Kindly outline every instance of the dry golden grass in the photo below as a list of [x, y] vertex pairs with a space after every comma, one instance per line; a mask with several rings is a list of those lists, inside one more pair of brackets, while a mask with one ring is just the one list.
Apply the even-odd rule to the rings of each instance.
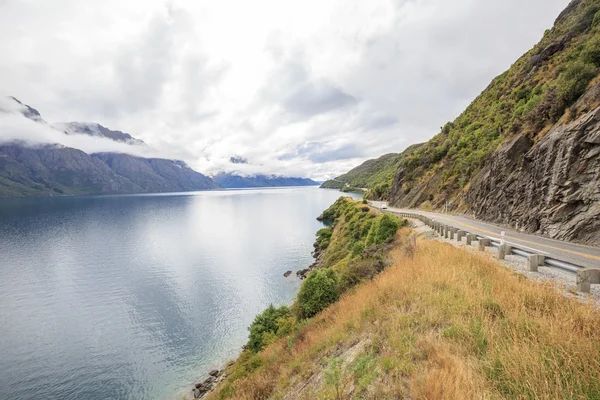
[[[235, 365], [231, 378], [208, 398], [264, 399], [269, 398], [334, 398], [333, 391], [323, 379], [316, 379], [327, 367], [327, 360], [340, 356], [355, 343], [369, 339], [363, 354], [375, 360], [374, 374], [360, 381], [352, 374], [355, 384], [349, 385], [341, 398], [401, 399], [600, 399], [600, 313], [593, 306], [565, 298], [551, 286], [529, 281], [500, 266], [485, 255], [475, 255], [439, 242], [418, 240], [416, 253], [411, 260], [399, 245], [390, 254], [393, 265], [372, 281], [360, 285], [290, 336], [277, 341], [253, 358], [254, 367], [248, 369], [249, 361]], [[362, 392], [356, 382], [362, 382]], [[344, 371], [348, 381], [350, 372]]]

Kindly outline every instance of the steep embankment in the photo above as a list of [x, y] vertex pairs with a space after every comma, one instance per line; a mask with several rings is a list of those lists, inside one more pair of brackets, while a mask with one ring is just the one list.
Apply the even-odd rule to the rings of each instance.
[[[484, 254], [472, 254], [440, 242], [419, 240], [414, 247], [395, 244], [386, 259], [389, 266], [373, 279], [360, 284], [313, 318], [299, 321], [272, 311], [268, 314], [278, 321], [280, 334], [268, 336], [268, 343], [258, 352], [246, 351], [226, 373], [228, 377], [208, 399], [342, 399], [359, 398], [382, 399], [415, 398], [431, 399], [600, 398], [600, 347], [600, 313], [591, 305], [566, 298], [551, 286], [528, 281], [501, 266]], [[397, 243], [405, 243], [406, 229], [397, 234]]]
[[533, 49], [520, 58], [510, 69], [495, 79], [456, 120], [445, 125], [442, 132], [401, 162], [390, 191], [390, 200], [395, 206], [409, 207], [440, 208], [447, 204], [450, 210], [473, 212], [478, 218], [514, 226], [556, 238], [600, 244], [599, 206], [600, 202], [600, 129], [598, 121], [600, 98], [600, 2], [594, 1], [574, 0], [557, 19], [554, 26]]
[[389, 197], [389, 191], [398, 168], [404, 158], [419, 148], [423, 144], [417, 144], [409, 147], [403, 152], [399, 154], [395, 153], [387, 154], [376, 159], [367, 160], [362, 164], [346, 173], [332, 180], [328, 180], [321, 185], [321, 188], [338, 189], [351, 188], [357, 188], [370, 189], [366, 197], [372, 200], [387, 200]]
[[[246, 389], [238, 390], [236, 385], [263, 364], [261, 350], [282, 338], [289, 339], [313, 321], [314, 316], [333, 303], [345, 292], [354, 287], [362, 281], [371, 279], [389, 264], [389, 252], [393, 245], [404, 239], [396, 234], [399, 228], [406, 224], [406, 220], [402, 220], [394, 216], [379, 214], [366, 205], [347, 198], [339, 198], [321, 217], [331, 225], [318, 231], [315, 246], [316, 262], [310, 267], [311, 271], [301, 285], [297, 298], [292, 307], [270, 307], [256, 317], [249, 329], [249, 340], [244, 351], [234, 365], [227, 369], [224, 374], [229, 377], [212, 396], [236, 398], [244, 395]], [[211, 388], [213, 380], [209, 379], [196, 385], [194, 395], [199, 397]], [[264, 396], [254, 398], [268, 398]]]

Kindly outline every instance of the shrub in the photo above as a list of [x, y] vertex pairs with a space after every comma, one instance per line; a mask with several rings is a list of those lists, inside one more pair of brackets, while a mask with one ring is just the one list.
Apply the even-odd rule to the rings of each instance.
[[576, 62], [569, 63], [565, 70], [560, 74], [558, 81], [558, 92], [564, 102], [565, 102], [563, 110], [577, 100], [585, 91], [590, 81], [596, 76], [597, 68], [593, 64], [582, 61], [574, 61]]
[[354, 244], [352, 248], [352, 257], [355, 257], [362, 254], [364, 252], [365, 248], [364, 244], [363, 243], [359, 241]]
[[587, 42], [585, 48], [582, 53], [582, 60], [587, 63], [593, 64], [597, 67], [600, 67], [600, 38], [596, 37]]
[[273, 341], [278, 334], [283, 334], [289, 324], [290, 310], [288, 307], [284, 306], [276, 308], [271, 304], [266, 310], [256, 316], [254, 320], [248, 329], [250, 331], [249, 340], [247, 344], [247, 348], [254, 352], [258, 352], [266, 345]]
[[599, 25], [600, 25], [600, 11], [598, 11], [594, 16], [592, 23], [592, 26], [595, 27]]
[[366, 242], [367, 247], [384, 243], [388, 242], [395, 234], [400, 226], [398, 219], [387, 214], [384, 214], [381, 218], [371, 225], [371, 228], [368, 234]]
[[317, 233], [317, 237], [316, 242], [321, 249], [326, 249], [329, 245], [333, 232], [333, 228], [322, 228], [324, 229], [320, 229]]
[[339, 296], [338, 291], [338, 280], [337, 275], [330, 267], [325, 269], [317, 270], [309, 274], [307, 278], [303, 283], [298, 294], [297, 302], [299, 317], [303, 319], [312, 317], [324, 309], [329, 305], [337, 300]]

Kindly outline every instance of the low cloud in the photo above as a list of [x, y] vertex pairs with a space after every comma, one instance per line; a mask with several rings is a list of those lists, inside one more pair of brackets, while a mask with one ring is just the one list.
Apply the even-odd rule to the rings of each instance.
[[42, 120], [37, 121], [26, 117], [23, 113], [28, 111], [24, 105], [19, 104], [10, 98], [4, 98], [0, 102], [0, 145], [17, 143], [21, 145], [33, 147], [44, 145], [60, 145], [81, 150], [89, 154], [108, 152], [128, 154], [139, 157], [151, 158], [164, 156], [157, 151], [145, 145], [136, 145], [118, 142], [110, 139], [82, 134], [67, 134], [52, 127]]

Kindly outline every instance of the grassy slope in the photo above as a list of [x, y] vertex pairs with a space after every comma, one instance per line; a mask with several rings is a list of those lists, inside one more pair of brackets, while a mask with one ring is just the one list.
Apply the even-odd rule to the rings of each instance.
[[[598, 82], [597, 76], [600, 69], [600, 2], [596, 0], [574, 0], [558, 18], [554, 27], [546, 32], [542, 40], [531, 50], [514, 63], [509, 70], [496, 78], [490, 84], [455, 121], [448, 123], [439, 134], [401, 161], [402, 178], [398, 184], [398, 193], [407, 193], [434, 178], [439, 183], [430, 188], [417, 199], [410, 199], [411, 203], [421, 203], [428, 199], [437, 207], [449, 198], [457, 198], [466, 190], [471, 179], [485, 164], [491, 154], [499, 145], [517, 134], [526, 134], [538, 139], [548, 131], [551, 126], [561, 118], [574, 118], [600, 104], [599, 98], [577, 109], [569, 108], [586, 89]], [[399, 204], [408, 204], [409, 199], [394, 199]]]
[[[390, 253], [394, 264], [372, 280], [362, 284], [317, 316], [302, 325], [291, 334], [274, 342], [245, 365], [246, 371], [210, 395], [210, 399], [232, 398], [241, 399], [285, 398], [328, 399], [371, 398], [375, 399], [408, 398], [465, 399], [600, 398], [600, 313], [594, 307], [565, 298], [551, 286], [528, 281], [497, 264], [486, 255], [474, 255], [445, 244], [423, 240], [418, 242], [414, 258], [409, 258], [399, 246]], [[406, 235], [406, 229], [397, 235]]]

